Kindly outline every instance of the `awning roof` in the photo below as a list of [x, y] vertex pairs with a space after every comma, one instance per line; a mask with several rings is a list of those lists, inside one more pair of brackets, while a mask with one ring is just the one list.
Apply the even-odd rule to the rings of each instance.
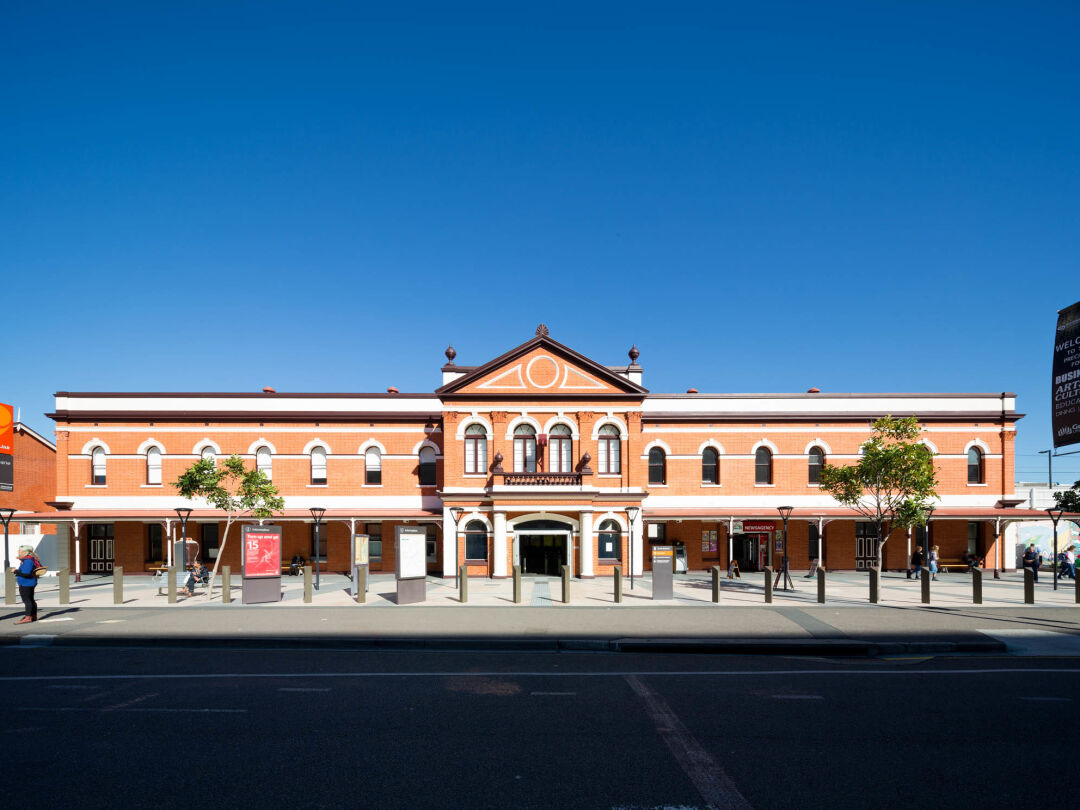
[[[148, 521], [179, 520], [173, 509], [83, 509], [50, 512], [16, 513], [12, 519], [24, 522], [56, 523], [60, 522], [106, 520], [141, 520]], [[356, 519], [368, 519], [372, 520], [393, 519], [407, 520], [441, 518], [442, 510], [406, 509], [326, 509], [323, 520]], [[286, 509], [267, 520], [312, 520], [309, 509]], [[225, 519], [225, 513], [212, 509], [193, 509], [188, 520]], [[246, 515], [238, 519], [251, 521], [256, 519]]]
[[[645, 519], [661, 520], [668, 519], [706, 519], [710, 520], [747, 519], [781, 519], [775, 508], [760, 507], [736, 507], [709, 508], [705, 507], [646, 508], [644, 512]], [[1034, 520], [1049, 520], [1048, 514], [1043, 510], [1022, 509], [1007, 507], [939, 507], [932, 513], [932, 519], [948, 518]], [[866, 520], [865, 516], [855, 510], [844, 507], [795, 507], [789, 519], [843, 519]], [[1075, 519], [1080, 516], [1065, 514], [1062, 519]]]

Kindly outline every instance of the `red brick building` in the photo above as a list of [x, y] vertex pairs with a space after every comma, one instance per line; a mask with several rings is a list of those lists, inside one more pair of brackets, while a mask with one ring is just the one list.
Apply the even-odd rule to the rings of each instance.
[[[505, 578], [517, 564], [526, 572], [553, 573], [564, 563], [579, 577], [605, 576], [615, 564], [648, 570], [650, 545], [674, 544], [690, 570], [737, 562], [744, 572], [778, 560], [782, 534], [777, 506], [793, 506], [787, 534], [791, 565], [805, 569], [815, 557], [832, 569], [868, 568], [876, 553], [870, 527], [855, 512], [837, 505], [816, 483], [821, 464], [854, 462], [875, 418], [916, 414], [935, 459], [941, 496], [930, 530], [945, 559], [976, 553], [992, 568], [1014, 567], [1001, 536], [1008, 523], [1037, 516], [1016, 508], [1013, 483], [1016, 404], [1013, 393], [875, 394], [753, 394], [653, 393], [645, 388], [636, 348], [625, 365], [603, 365], [559, 343], [540, 326], [535, 337], [496, 358], [475, 366], [455, 365], [455, 350], [447, 348], [441, 386], [429, 393], [176, 393], [58, 392], [55, 413], [58, 455], [55, 496], [80, 571], [107, 572], [116, 564], [134, 572], [162, 562], [179, 526], [173, 508], [188, 505], [170, 485], [196, 458], [237, 454], [266, 471], [285, 497], [283, 558], [316, 553], [310, 507], [326, 508], [323, 559], [330, 570], [347, 570], [353, 534], [370, 536], [373, 570], [394, 571], [394, 533], [398, 526], [421, 526], [427, 534], [429, 572], [449, 576], [463, 563], [473, 574]], [[206, 560], [218, 557], [224, 527], [221, 515], [196, 505], [188, 530]], [[883, 550], [886, 569], [904, 568], [911, 543], [927, 541], [922, 530], [894, 533]], [[234, 528], [222, 562], [239, 566], [238, 533]]]
[[[0, 490], [0, 507], [14, 508], [17, 512], [43, 513], [54, 509], [50, 504], [56, 492], [56, 446], [48, 439], [21, 422], [16, 421], [13, 426], [13, 488], [10, 492]], [[42, 525], [36, 521], [31, 527], [23, 526], [16, 516], [9, 523], [9, 533], [17, 534], [28, 529], [34, 532], [42, 530], [50, 534], [56, 528], [50, 524]]]

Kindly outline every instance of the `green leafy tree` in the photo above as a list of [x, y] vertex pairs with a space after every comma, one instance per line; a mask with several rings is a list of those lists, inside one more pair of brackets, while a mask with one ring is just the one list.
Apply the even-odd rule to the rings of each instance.
[[246, 517], [253, 517], [260, 520], [268, 518], [284, 509], [284, 499], [278, 496], [278, 490], [261, 470], [247, 468], [241, 458], [234, 454], [221, 462], [219, 466], [214, 458], [202, 458], [186, 470], [173, 484], [181, 496], [190, 500], [202, 499], [211, 507], [226, 513], [226, 527], [207, 589], [207, 600], [211, 598], [213, 586], [233, 523]]
[[1071, 489], [1061, 492], [1057, 492], [1053, 493], [1056, 507], [1070, 513], [1080, 513], [1080, 479], [1074, 483]]
[[932, 452], [919, 440], [921, 428], [916, 417], [896, 418], [888, 416], [874, 422], [870, 439], [862, 445], [862, 453], [856, 463], [844, 466], [824, 465], [821, 472], [821, 489], [831, 495], [841, 504], [857, 511], [875, 525], [877, 541], [877, 566], [881, 568], [883, 548], [888, 536], [884, 529], [887, 523], [890, 530], [925, 525], [931, 500], [937, 498], [935, 473]]

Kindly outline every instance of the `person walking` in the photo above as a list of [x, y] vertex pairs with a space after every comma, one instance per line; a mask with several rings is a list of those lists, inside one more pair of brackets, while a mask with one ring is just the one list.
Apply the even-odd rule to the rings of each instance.
[[37, 578], [34, 573], [35, 569], [41, 567], [41, 563], [35, 554], [31, 546], [24, 545], [19, 547], [17, 556], [21, 563], [14, 569], [21, 599], [24, 603], [25, 615], [15, 623], [20, 624], [36, 621], [38, 612], [35, 597], [35, 590], [37, 583]]
[[1023, 555], [1022, 562], [1023, 568], [1032, 570], [1034, 583], [1038, 583], [1038, 573], [1041, 566], [1042, 557], [1037, 550], [1035, 544], [1031, 543]]
[[932, 581], [936, 581], [936, 577], [939, 567], [939, 545], [933, 545], [928, 553], [928, 563]]
[[913, 578], [917, 580], [919, 579], [923, 562], [922, 545], [916, 545], [915, 550], [912, 554], [910, 562]]
[[1075, 571], [1075, 563], [1076, 559], [1075, 550], [1075, 545], [1071, 545], [1064, 551], [1064, 565], [1069, 577], [1075, 580], [1076, 576]]

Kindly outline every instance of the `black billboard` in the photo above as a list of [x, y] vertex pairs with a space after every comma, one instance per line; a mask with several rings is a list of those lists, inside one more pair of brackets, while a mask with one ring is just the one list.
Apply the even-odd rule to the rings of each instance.
[[1059, 312], [1054, 345], [1052, 379], [1052, 429], [1055, 448], [1080, 442], [1080, 301]]
[[4, 491], [9, 492], [13, 491], [13, 456], [5, 453], [0, 455], [0, 491]]

